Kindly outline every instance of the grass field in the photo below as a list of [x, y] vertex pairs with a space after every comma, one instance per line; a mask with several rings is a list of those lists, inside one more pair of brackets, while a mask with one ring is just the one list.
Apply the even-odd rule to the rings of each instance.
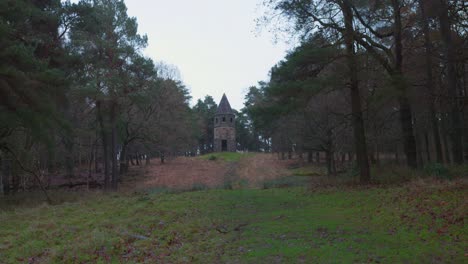
[[408, 184], [402, 187], [381, 188], [377, 187], [331, 188], [311, 191], [304, 187], [273, 188], [265, 189], [209, 190], [177, 193], [150, 191], [128, 195], [120, 194], [91, 194], [84, 198], [54, 206], [44, 205], [29, 209], [5, 210], [0, 213], [0, 263], [49, 263], [118, 262], [177, 263], [189, 262], [208, 263], [269, 263], [273, 262], [342, 263], [462, 263], [467, 261], [467, 229], [465, 222], [467, 203], [466, 184], [454, 181], [439, 182], [431, 184]]
[[216, 152], [218, 153], [213, 153], [207, 154], [200, 156], [201, 159], [208, 160], [220, 160], [228, 162], [237, 162], [242, 158], [243, 158], [251, 156], [253, 155], [248, 153], [228, 152]]

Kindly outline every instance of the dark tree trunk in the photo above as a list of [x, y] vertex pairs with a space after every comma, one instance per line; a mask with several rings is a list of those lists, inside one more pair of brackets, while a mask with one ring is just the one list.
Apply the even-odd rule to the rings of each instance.
[[372, 151], [370, 151], [369, 158], [370, 156], [370, 161], [372, 165], [376, 165], [377, 161], [376, 163], [375, 153]]
[[99, 134], [97, 129], [96, 132], [94, 144], [94, 168], [96, 175], [99, 171], [99, 155], [98, 157], [99, 151], [98, 151], [99, 149], [98, 145], [99, 143]]
[[0, 177], [0, 194], [2, 195], [8, 193], [9, 189], [9, 178], [10, 174], [9, 165], [9, 161], [6, 157], [6, 155], [4, 156], [0, 156], [0, 164], [1, 168]]
[[313, 161], [313, 152], [309, 150], [307, 153], [307, 161], [310, 163], [314, 162]]
[[115, 191], [117, 189], [119, 180], [119, 176], [118, 165], [119, 161], [117, 159], [117, 131], [116, 124], [117, 106], [116, 102], [111, 102], [110, 116], [111, 134], [111, 143], [110, 156], [112, 169], [111, 174], [111, 179], [112, 187]]
[[333, 168], [332, 159], [332, 154], [331, 152], [327, 150], [326, 153], [326, 159], [327, 173], [329, 176], [333, 175], [333, 170], [332, 166]]
[[128, 171], [128, 165], [127, 148], [127, 144], [125, 141], [122, 146], [122, 148], [120, 156], [120, 174], [123, 175], [127, 173]]
[[74, 167], [73, 150], [74, 148], [73, 139], [70, 135], [66, 135], [64, 139], [65, 153], [65, 162], [66, 176], [68, 179], [72, 179], [74, 175]]
[[316, 161], [318, 165], [320, 162], [320, 153], [318, 150], [316, 153]]
[[394, 19], [394, 29], [395, 51], [395, 68], [392, 76], [394, 84], [399, 93], [398, 98], [400, 109], [400, 120], [402, 128], [404, 150], [407, 160], [407, 165], [412, 168], [417, 168], [417, 157], [416, 142], [413, 129], [414, 130], [412, 122], [413, 120], [411, 106], [407, 94], [407, 85], [402, 71], [403, 59], [402, 31], [401, 10], [400, 0], [392, 0], [392, 4]]
[[[448, 137], [447, 133], [443, 133], [442, 137], [443, 141], [445, 158], [445, 162], [449, 164], [452, 162], [451, 156], [450, 153], [450, 149]], [[442, 130], [444, 131], [448, 131], [448, 129], [446, 117], [444, 117], [442, 121], [443, 125], [442, 126]]]
[[110, 187], [109, 162], [109, 142], [108, 131], [107, 127], [104, 122], [102, 108], [102, 102], [98, 100], [96, 103], [97, 111], [97, 118], [100, 125], [101, 139], [103, 148], [103, 152], [104, 174], [104, 188], [107, 189]]
[[423, 151], [421, 141], [421, 137], [417, 137], [416, 139], [417, 147], [417, 157], [418, 167], [423, 167], [424, 162], [423, 161]]
[[425, 142], [426, 158], [428, 162], [432, 162], [431, 161], [430, 149], [429, 136], [427, 132], [425, 134], [424, 132]]
[[165, 156], [164, 152], [161, 152], [160, 154], [160, 158], [161, 164], [164, 164], [165, 162]]
[[117, 157], [117, 133], [116, 128], [114, 123], [113, 125], [111, 135], [111, 155], [112, 175], [112, 187], [115, 191], [117, 189], [119, 180], [118, 162]]
[[[74, 166], [75, 168], [74, 159], [74, 136], [73, 129], [66, 129], [64, 134], [63, 137], [63, 142], [65, 149], [65, 161], [66, 177], [69, 179], [73, 178], [74, 174]], [[73, 115], [71, 111], [70, 103], [68, 99], [64, 99], [63, 106], [64, 115], [67, 120], [71, 120], [73, 123], [74, 121]]]
[[398, 147], [396, 144], [395, 149], [395, 160], [396, 164], [399, 164], [399, 156]]
[[92, 144], [91, 150], [89, 154], [88, 174], [87, 177], [87, 188], [89, 191], [89, 184], [92, 174], [92, 166], [94, 160], [95, 162], [96, 157], [94, 155], [94, 148], [96, 148], [98, 147], [94, 145], [96, 144]]
[[360, 93], [358, 81], [358, 76], [357, 72], [358, 68], [356, 61], [354, 46], [354, 38], [353, 13], [351, 7], [347, 1], [344, 1], [341, 7], [343, 12], [345, 25], [345, 32], [344, 36], [346, 47], [347, 60], [350, 82], [349, 86], [351, 95], [352, 118], [354, 141], [358, 165], [360, 172], [360, 183], [367, 183], [371, 180], [367, 150], [367, 146], [363, 118], [362, 113]]
[[[430, 95], [429, 104], [429, 112], [431, 124], [434, 140], [435, 149], [436, 153], [436, 161], [439, 163], [443, 163], [443, 158], [439, 128], [438, 120], [437, 120], [435, 108], [435, 91], [433, 83], [433, 76], [432, 69], [433, 65], [432, 60], [432, 43], [430, 38], [429, 23], [427, 15], [425, 11], [424, 4], [423, 0], [419, 0], [422, 18], [422, 25], [424, 34], [425, 42], [425, 64], [426, 76], [426, 87]], [[428, 161], [430, 161], [430, 157], [428, 156]], [[427, 140], [427, 133], [426, 138]]]
[[450, 113], [451, 129], [450, 137], [451, 139], [453, 161], [457, 164], [463, 164], [463, 142], [462, 138], [463, 128], [461, 117], [461, 110], [458, 104], [457, 95], [458, 97], [457, 86], [456, 61], [455, 47], [452, 41], [448, 7], [446, 1], [447, 0], [440, 0], [439, 17], [440, 27], [440, 31], [445, 48], [444, 49], [445, 57], [447, 65], [448, 93], [450, 102], [449, 103], [451, 109]]

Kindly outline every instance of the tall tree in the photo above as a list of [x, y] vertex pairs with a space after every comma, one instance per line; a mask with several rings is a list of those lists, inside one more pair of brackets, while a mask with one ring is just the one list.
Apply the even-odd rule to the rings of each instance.
[[[310, 36], [311, 32], [317, 27], [332, 41], [338, 41], [344, 36], [348, 61], [348, 65], [350, 85], [353, 117], [354, 139], [362, 183], [370, 181], [369, 163], [368, 162], [365, 131], [362, 117], [362, 113], [357, 75], [357, 71], [354, 56], [354, 45], [355, 38], [353, 22], [353, 13], [351, 5], [347, 0], [328, 1], [302, 0], [271, 0], [264, 3], [275, 12], [271, 17], [278, 15], [285, 18], [293, 23], [296, 30], [304, 37]], [[339, 10], [340, 15], [335, 15], [338, 13], [333, 10]]]
[[463, 125], [461, 117], [461, 109], [458, 97], [459, 97], [459, 93], [457, 87], [456, 58], [455, 47], [452, 38], [452, 32], [449, 17], [448, 0], [438, 0], [439, 2], [438, 8], [439, 10], [438, 16], [440, 25], [440, 31], [444, 47], [444, 55], [447, 67], [447, 86], [450, 103], [450, 118], [452, 130], [450, 134], [451, 136], [453, 161], [458, 164], [463, 164], [463, 142], [462, 138], [463, 132]]
[[84, 96], [95, 103], [98, 123], [100, 127], [104, 158], [104, 178], [106, 188], [111, 187], [116, 188], [118, 176], [117, 165], [117, 121], [121, 99], [126, 96], [127, 88], [122, 79], [126, 79], [127, 69], [134, 61], [134, 54], [147, 45], [147, 37], [138, 35], [136, 19], [128, 17], [126, 6], [122, 0], [83, 0], [79, 4], [81, 18], [79, 22], [75, 24], [71, 31], [70, 38], [73, 51], [81, 56], [83, 64], [80, 81]]

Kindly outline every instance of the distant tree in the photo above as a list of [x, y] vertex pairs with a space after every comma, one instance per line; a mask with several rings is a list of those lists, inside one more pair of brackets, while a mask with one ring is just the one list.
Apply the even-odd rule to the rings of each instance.
[[199, 149], [201, 154], [212, 152], [214, 147], [213, 143], [214, 137], [214, 117], [217, 107], [217, 105], [212, 96], [206, 95], [203, 101], [199, 99], [193, 108], [193, 110], [197, 118], [200, 129], [200, 133], [198, 136], [199, 145]]

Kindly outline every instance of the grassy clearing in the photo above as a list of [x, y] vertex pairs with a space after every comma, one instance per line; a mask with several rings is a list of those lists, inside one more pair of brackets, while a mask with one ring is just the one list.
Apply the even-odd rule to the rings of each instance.
[[303, 187], [276, 188], [259, 190], [240, 189], [232, 190], [206, 190], [193, 192], [175, 193], [162, 192], [158, 190], [129, 195], [117, 194], [96, 194], [72, 203], [68, 202], [52, 206], [45, 205], [28, 209], [1, 211], [0, 219], [0, 263], [30, 262], [54, 263], [109, 262], [163, 262], [178, 263], [183, 262], [214, 263], [225, 262], [259, 263], [280, 262], [331, 263], [371, 262], [394, 263], [461, 263], [466, 261], [467, 235], [468, 228], [464, 223], [467, 210], [466, 182], [435, 182], [430, 184], [418, 182], [401, 187], [381, 188], [352, 188], [328, 189], [312, 192]]
[[306, 166], [294, 168], [290, 170], [293, 175], [298, 176], [320, 176], [325, 175], [327, 174], [326, 170], [323, 166], [309, 165], [307, 166]]
[[253, 155], [249, 153], [228, 152], [227, 152], [219, 152], [215, 153], [211, 153], [200, 156], [199, 158], [206, 160], [220, 160], [228, 162], [237, 162], [242, 158], [243, 158], [251, 156]]

